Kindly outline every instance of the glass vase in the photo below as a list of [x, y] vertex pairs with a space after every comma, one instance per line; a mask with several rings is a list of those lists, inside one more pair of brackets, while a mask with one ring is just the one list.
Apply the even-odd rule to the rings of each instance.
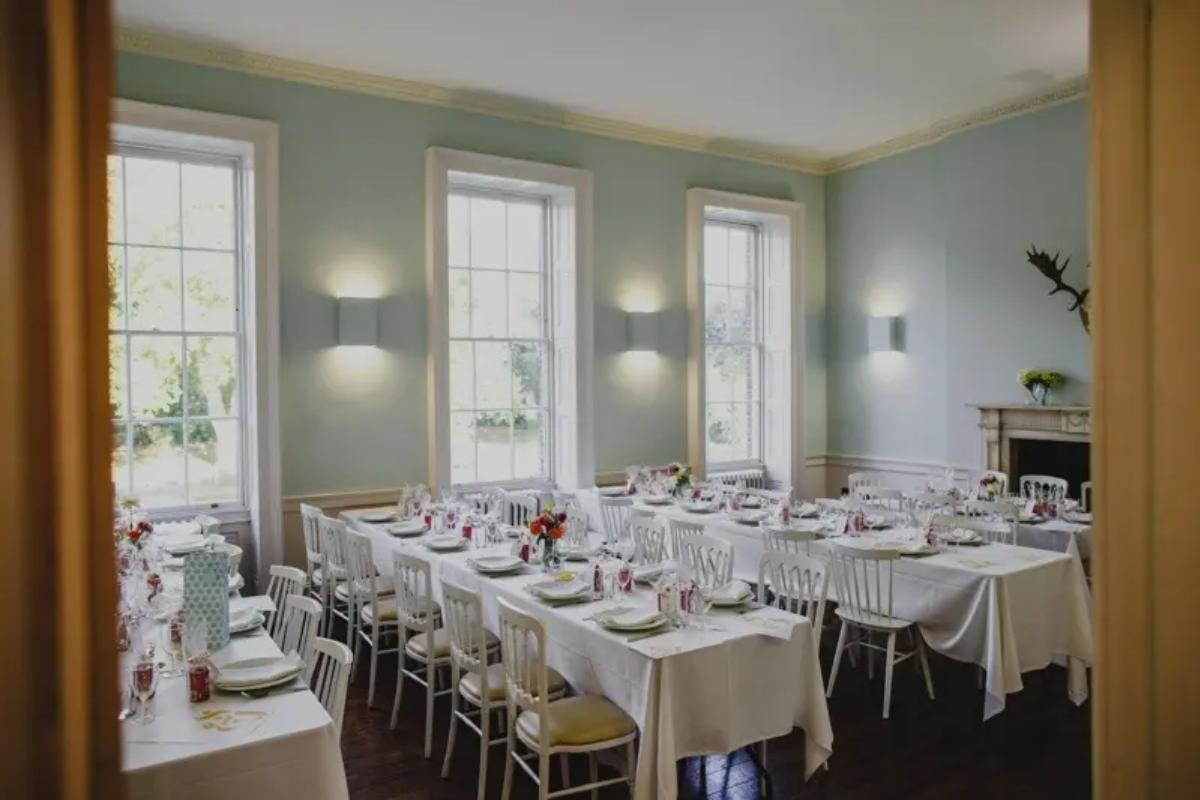
[[546, 538], [543, 543], [542, 564], [544, 573], [553, 573], [558, 571], [562, 564], [562, 557], [560, 553], [557, 540]]
[[1046, 405], [1048, 393], [1048, 388], [1044, 383], [1034, 382], [1027, 388], [1034, 404], [1039, 405]]

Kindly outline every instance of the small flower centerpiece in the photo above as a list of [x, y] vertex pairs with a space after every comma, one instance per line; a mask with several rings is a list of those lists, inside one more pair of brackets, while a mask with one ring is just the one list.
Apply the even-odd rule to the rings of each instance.
[[1045, 405], [1050, 392], [1063, 386], [1066, 381], [1065, 376], [1056, 371], [1037, 369], [1025, 369], [1018, 374], [1019, 383], [1029, 392], [1033, 402], [1038, 405]]
[[1001, 480], [999, 476], [993, 475], [986, 475], [980, 479], [977, 494], [978, 499], [992, 501], [999, 497], [1001, 490]]
[[681, 496], [685, 494], [691, 485], [692, 474], [689, 466], [678, 462], [673, 462], [667, 466], [666, 471], [668, 476], [673, 482], [671, 485], [671, 493], [676, 496]]
[[140, 550], [146, 539], [153, 531], [153, 525], [141, 510], [139, 501], [135, 498], [128, 497], [121, 500], [119, 518], [114, 532], [118, 545], [125, 543]]
[[543, 569], [547, 572], [555, 572], [561, 564], [561, 557], [558, 552], [557, 543], [565, 534], [566, 530], [567, 514], [563, 512], [555, 512], [553, 503], [547, 503], [544, 507], [542, 513], [530, 520], [528, 524], [529, 529], [535, 540], [542, 548]]

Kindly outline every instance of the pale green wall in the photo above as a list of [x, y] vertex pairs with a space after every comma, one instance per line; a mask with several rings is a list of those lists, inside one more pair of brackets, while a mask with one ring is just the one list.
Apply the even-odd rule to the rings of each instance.
[[[825, 451], [824, 299], [825, 283], [825, 187], [823, 178], [721, 158], [631, 143], [481, 115], [298, 84], [137, 55], [118, 54], [116, 91], [120, 97], [271, 120], [280, 126], [281, 423], [284, 495], [393, 486], [425, 476], [424, 150], [434, 145], [581, 167], [593, 171], [595, 195], [596, 457], [598, 470], [615, 469], [632, 462], [659, 462], [686, 456], [684, 225], [685, 189], [698, 186], [801, 201], [807, 212], [807, 452]], [[351, 354], [334, 350], [334, 294], [353, 293], [352, 277], [382, 288], [379, 352]], [[660, 358], [647, 366], [620, 358], [623, 319], [618, 310], [629, 291], [656, 294], [665, 312], [660, 327]]]
[[[961, 133], [936, 144], [833, 175], [828, 179], [829, 451], [834, 453], [979, 466], [983, 457], [977, 414], [967, 403], [1024, 401], [1015, 374], [1025, 366], [1058, 369], [1070, 379], [1058, 401], [1087, 403], [1090, 385], [1090, 341], [1064, 294], [1047, 297], [1051, 284], [1025, 261], [1024, 250], [1031, 244], [1073, 257], [1065, 280], [1080, 288], [1088, 284], [1087, 173], [1087, 104], [1081, 100]], [[907, 338], [903, 355], [866, 355], [866, 317], [870, 314], [900, 314]]]

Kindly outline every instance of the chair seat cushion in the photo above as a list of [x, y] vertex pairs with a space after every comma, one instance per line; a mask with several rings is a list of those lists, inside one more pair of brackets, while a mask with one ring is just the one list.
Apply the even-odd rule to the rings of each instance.
[[[370, 581], [361, 579], [356, 582], [356, 590], [360, 599], [370, 597], [371, 591]], [[376, 595], [380, 597], [394, 595], [394, 589], [389, 584], [377, 579], [375, 585], [376, 591]], [[339, 600], [346, 601], [350, 599], [349, 583], [339, 583], [335, 589], [335, 594]]]
[[[423, 661], [429, 659], [429, 647], [426, 633], [420, 633], [407, 640], [406, 652], [411, 656]], [[450, 649], [450, 638], [448, 630], [444, 628], [439, 628], [433, 631], [433, 651], [432, 658], [437, 659], [444, 659], [449, 657]], [[499, 645], [499, 639], [490, 632], [486, 632], [486, 643], [489, 650]]]
[[[504, 666], [501, 662], [489, 665], [487, 675], [489, 701], [501, 701], [505, 699], [505, 683]], [[470, 672], [462, 676], [459, 685], [462, 693], [477, 704], [481, 702], [480, 693], [481, 685], [480, 676], [476, 673]], [[548, 688], [550, 696], [554, 696], [565, 690], [567, 684], [559, 672], [548, 667]]]
[[899, 618], [860, 613], [839, 605], [835, 610], [837, 616], [847, 622], [869, 628], [884, 631], [897, 631], [913, 626], [913, 622]]
[[[548, 705], [546, 722], [547, 746], [577, 746], [597, 743], [619, 738], [635, 732], [636, 726], [634, 720], [616, 705], [604, 697], [596, 695], [583, 695], [554, 701]], [[516, 724], [517, 731], [529, 746], [540, 745], [543, 725], [538, 713], [525, 710], [518, 718]]]
[[376, 604], [365, 604], [360, 610], [360, 615], [362, 619], [366, 624], [370, 625], [375, 623], [377, 618], [379, 622], [395, 622], [397, 619], [397, 608], [395, 600], [381, 600]]

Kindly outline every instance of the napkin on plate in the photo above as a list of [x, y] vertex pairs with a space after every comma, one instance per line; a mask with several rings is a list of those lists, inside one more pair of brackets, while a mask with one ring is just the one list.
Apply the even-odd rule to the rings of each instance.
[[650, 624], [661, 617], [661, 613], [656, 608], [639, 608], [628, 610], [618, 614], [606, 617], [605, 621], [609, 626], [632, 628]]
[[743, 581], [735, 579], [719, 588], [714, 592], [712, 597], [715, 602], [722, 602], [735, 603], [745, 600], [751, 596], [751, 591], [749, 585]]
[[257, 617], [261, 618], [259, 610], [253, 607], [243, 607], [235, 610], [231, 606], [230, 615], [230, 627], [236, 629], [245, 627], [251, 624], [253, 620]]
[[547, 582], [538, 587], [538, 593], [544, 597], [552, 599], [566, 599], [575, 597], [582, 592], [586, 584], [579, 580], [575, 579], [569, 581], [561, 581]]
[[304, 661], [296, 652], [285, 657], [263, 664], [244, 667], [230, 666], [220, 670], [216, 681], [221, 687], [236, 688], [247, 686], [253, 686], [276, 680], [281, 680], [291, 675], [297, 674], [304, 669]]

